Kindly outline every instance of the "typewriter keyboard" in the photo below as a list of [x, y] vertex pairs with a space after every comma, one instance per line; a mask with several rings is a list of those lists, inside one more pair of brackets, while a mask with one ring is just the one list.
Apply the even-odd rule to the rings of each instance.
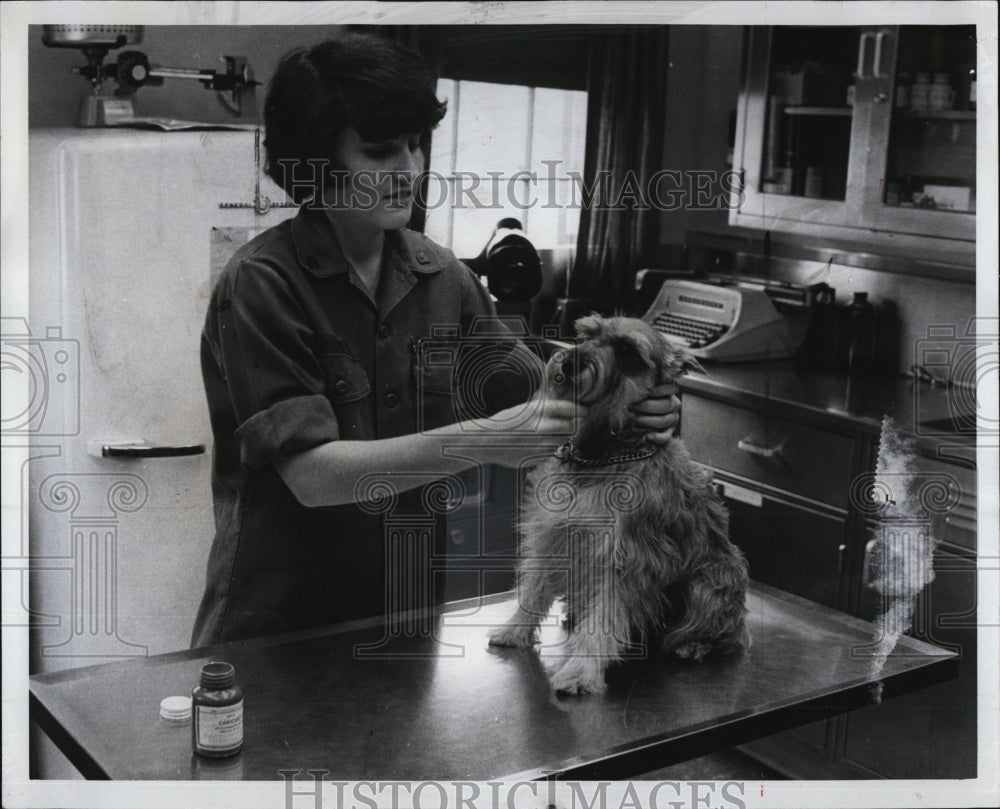
[[728, 327], [724, 324], [712, 323], [678, 316], [663, 312], [656, 317], [652, 324], [654, 328], [692, 348], [700, 348], [713, 342], [726, 332]]

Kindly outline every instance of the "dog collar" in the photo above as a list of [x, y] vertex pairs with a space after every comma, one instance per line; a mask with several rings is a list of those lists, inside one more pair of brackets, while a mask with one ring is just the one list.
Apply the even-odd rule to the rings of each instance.
[[570, 461], [581, 466], [594, 467], [607, 466], [641, 460], [653, 456], [661, 447], [654, 446], [650, 448], [629, 453], [594, 459], [580, 457], [575, 453], [572, 438], [565, 443], [552, 454], [562, 462]]

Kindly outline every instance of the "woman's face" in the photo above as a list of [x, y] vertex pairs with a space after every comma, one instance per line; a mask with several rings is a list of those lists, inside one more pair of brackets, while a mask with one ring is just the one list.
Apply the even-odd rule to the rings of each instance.
[[410, 218], [412, 206], [412, 190], [417, 174], [423, 170], [423, 157], [420, 134], [405, 135], [373, 142], [364, 140], [354, 127], [348, 127], [339, 134], [336, 149], [337, 166], [340, 170], [333, 185], [326, 193], [327, 202], [339, 218], [349, 218], [353, 225], [373, 230], [391, 230], [405, 227]]

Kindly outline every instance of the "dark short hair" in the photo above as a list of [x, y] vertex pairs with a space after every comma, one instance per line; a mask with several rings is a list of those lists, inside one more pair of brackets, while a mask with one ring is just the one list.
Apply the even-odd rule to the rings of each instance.
[[366, 141], [375, 141], [432, 130], [445, 115], [446, 103], [438, 100], [435, 94], [435, 81], [423, 60], [414, 50], [392, 40], [367, 34], [347, 33], [311, 47], [294, 50], [282, 58], [269, 85], [264, 107], [266, 174], [299, 204], [310, 195], [301, 184], [293, 184], [291, 175], [281, 163], [287, 161], [304, 166], [309, 159], [332, 160], [337, 136], [346, 127], [353, 126]]

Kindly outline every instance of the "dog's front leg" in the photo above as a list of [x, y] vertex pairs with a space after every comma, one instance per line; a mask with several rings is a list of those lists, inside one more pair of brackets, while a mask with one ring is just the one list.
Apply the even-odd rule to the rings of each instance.
[[592, 599], [573, 626], [561, 650], [562, 658], [550, 673], [551, 684], [557, 692], [572, 694], [602, 693], [605, 688], [604, 673], [609, 664], [621, 658], [623, 650], [628, 643], [628, 623], [621, 602], [608, 592]]
[[503, 626], [493, 631], [489, 637], [489, 643], [496, 646], [531, 647], [537, 642], [537, 630], [542, 618], [546, 616], [557, 594], [557, 576], [552, 570], [521, 568], [518, 575], [518, 608], [514, 616]]

